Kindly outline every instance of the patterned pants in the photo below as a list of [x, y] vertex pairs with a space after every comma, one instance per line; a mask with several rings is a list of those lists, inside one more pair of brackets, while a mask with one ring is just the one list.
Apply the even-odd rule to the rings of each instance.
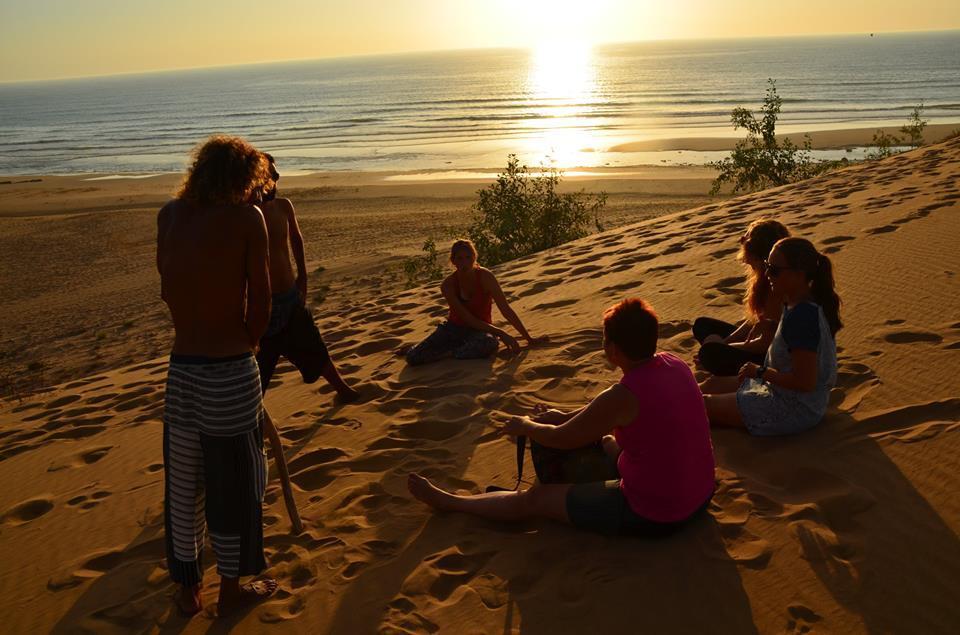
[[266, 473], [260, 424], [263, 411], [258, 369], [252, 354], [226, 359], [211, 359], [173, 355], [170, 360], [165, 399], [163, 446], [165, 473], [165, 524], [168, 567], [173, 581], [186, 586], [199, 584], [203, 575], [202, 552], [208, 528], [220, 576], [232, 578], [260, 573], [266, 566], [263, 554], [262, 503], [266, 482]]
[[436, 361], [451, 356], [457, 359], [476, 359], [490, 357], [497, 351], [499, 345], [497, 338], [488, 333], [464, 326], [457, 325], [447, 321], [440, 325], [431, 335], [408, 351], [406, 355], [407, 363], [411, 365], [420, 365]]

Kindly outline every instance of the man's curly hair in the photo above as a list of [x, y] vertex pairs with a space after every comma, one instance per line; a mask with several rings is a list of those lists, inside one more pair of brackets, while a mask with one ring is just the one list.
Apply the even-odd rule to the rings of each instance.
[[264, 154], [239, 137], [216, 135], [209, 138], [193, 151], [193, 162], [176, 196], [202, 206], [246, 204], [260, 199], [253, 194], [268, 191], [272, 186], [269, 162]]

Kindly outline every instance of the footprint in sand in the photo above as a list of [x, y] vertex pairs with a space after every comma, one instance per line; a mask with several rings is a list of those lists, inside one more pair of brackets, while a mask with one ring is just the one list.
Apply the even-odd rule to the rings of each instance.
[[881, 337], [887, 342], [897, 344], [926, 343], [940, 344], [943, 340], [942, 336], [931, 331], [919, 330], [898, 330], [887, 333]]
[[56, 461], [47, 468], [48, 473], [74, 467], [80, 467], [97, 463], [106, 456], [115, 446], [109, 445], [105, 445], [82, 450], [72, 455], [66, 459]]
[[70, 499], [65, 503], [70, 507], [78, 507], [82, 511], [87, 511], [97, 506], [104, 500], [112, 496], [112, 492], [104, 490], [100, 490], [88, 495], [80, 495]]
[[11, 526], [17, 526], [25, 524], [37, 519], [51, 511], [54, 506], [53, 500], [48, 497], [37, 497], [17, 504], [6, 511], [0, 518], [0, 523]]
[[803, 605], [794, 603], [788, 606], [785, 632], [791, 634], [795, 633], [800, 634], [811, 632], [813, 623], [814, 624], [823, 618], [813, 610]]

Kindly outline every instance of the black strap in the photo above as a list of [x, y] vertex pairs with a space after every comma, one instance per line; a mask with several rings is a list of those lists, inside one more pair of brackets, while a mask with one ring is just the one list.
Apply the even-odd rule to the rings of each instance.
[[522, 480], [523, 474], [525, 449], [526, 449], [526, 436], [517, 436], [516, 441], [517, 479], [515, 486], [511, 489], [494, 485], [488, 486], [485, 491], [488, 493], [502, 491], [517, 491]]

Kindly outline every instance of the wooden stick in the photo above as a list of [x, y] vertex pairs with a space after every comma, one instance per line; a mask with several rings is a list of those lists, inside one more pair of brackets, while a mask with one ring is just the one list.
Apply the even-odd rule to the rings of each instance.
[[294, 534], [301, 534], [304, 528], [297, 508], [292, 489], [281, 438], [270, 416], [264, 407], [264, 419], [263, 428], [270, 442], [275, 464], [280, 478], [284, 500]]

